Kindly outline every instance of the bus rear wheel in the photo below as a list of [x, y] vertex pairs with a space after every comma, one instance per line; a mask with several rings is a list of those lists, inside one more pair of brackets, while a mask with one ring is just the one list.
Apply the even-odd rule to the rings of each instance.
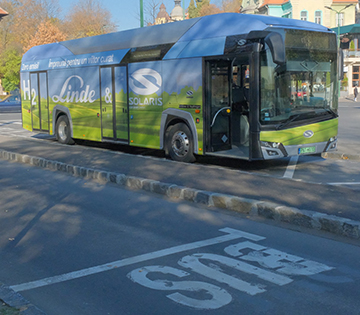
[[73, 144], [75, 143], [73, 139], [71, 137], [71, 129], [69, 121], [67, 116], [63, 115], [59, 117], [56, 123], [56, 138], [60, 143], [65, 144]]
[[182, 123], [178, 123], [177, 125], [171, 126], [167, 129], [166, 136], [166, 151], [171, 159], [176, 161], [187, 162], [194, 162], [195, 158], [193, 148], [193, 141], [191, 133], [189, 129], [186, 124]]

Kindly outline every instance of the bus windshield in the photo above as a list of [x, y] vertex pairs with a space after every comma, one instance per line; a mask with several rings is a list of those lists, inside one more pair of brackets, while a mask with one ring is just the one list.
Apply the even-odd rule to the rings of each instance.
[[316, 122], [336, 117], [338, 104], [336, 94], [337, 96], [337, 55], [335, 34], [319, 33], [295, 30], [284, 30], [283, 33], [285, 38], [286, 65], [279, 66], [273, 62], [270, 50], [266, 46], [261, 55], [261, 94], [260, 121], [262, 125], [273, 125], [277, 129], [285, 128], [289, 125], [293, 126], [311, 122]]

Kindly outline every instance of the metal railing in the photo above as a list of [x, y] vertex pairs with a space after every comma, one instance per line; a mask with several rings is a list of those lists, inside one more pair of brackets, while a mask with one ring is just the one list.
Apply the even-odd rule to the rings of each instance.
[[352, 50], [348, 49], [350, 50], [343, 50], [344, 55], [344, 59], [345, 58], [360, 57], [360, 50], [356, 50], [350, 49]]

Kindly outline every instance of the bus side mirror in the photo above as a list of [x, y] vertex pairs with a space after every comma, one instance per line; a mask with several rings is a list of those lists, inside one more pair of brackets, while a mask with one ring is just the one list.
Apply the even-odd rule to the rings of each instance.
[[285, 56], [285, 46], [283, 38], [279, 33], [271, 32], [265, 38], [265, 43], [268, 45], [273, 57], [273, 62], [281, 66], [281, 65], [285, 65], [286, 61]]
[[338, 64], [338, 68], [339, 80], [343, 80], [344, 78], [344, 55], [343, 50], [339, 48], [338, 59], [339, 57]]

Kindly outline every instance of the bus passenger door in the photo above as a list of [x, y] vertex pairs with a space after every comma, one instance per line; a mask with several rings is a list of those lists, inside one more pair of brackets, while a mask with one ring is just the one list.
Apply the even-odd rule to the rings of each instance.
[[113, 67], [100, 68], [101, 78], [100, 82], [101, 86], [101, 119], [102, 137], [105, 138], [115, 139], [116, 137], [114, 126], [114, 114], [113, 116], [114, 108], [114, 102], [113, 97], [114, 99], [113, 86]]
[[129, 139], [129, 123], [128, 106], [127, 83], [127, 69], [124, 65], [123, 67], [115, 67], [114, 72], [115, 84], [114, 89], [115, 87], [115, 101], [116, 123], [116, 130], [117, 140], [127, 143], [129, 142], [128, 137]]
[[43, 131], [49, 131], [49, 113], [48, 96], [47, 77], [47, 73], [45, 72], [40, 72], [39, 75], [39, 92], [40, 122], [40, 129]]
[[101, 87], [101, 118], [102, 138], [121, 142], [128, 143], [128, 120], [127, 97], [126, 67], [121, 67], [118, 66], [114, 67], [104, 67], [100, 69]]
[[231, 149], [231, 138], [230, 134], [231, 122], [231, 104], [230, 102], [231, 62], [226, 60], [207, 61], [206, 73], [207, 81], [206, 87], [207, 86], [206, 100], [208, 116], [207, 115], [210, 126], [210, 148], [207, 149], [211, 152], [227, 150]]
[[32, 126], [33, 130], [49, 131], [49, 114], [48, 97], [47, 76], [47, 72], [39, 72], [30, 74], [31, 98], [31, 112]]

